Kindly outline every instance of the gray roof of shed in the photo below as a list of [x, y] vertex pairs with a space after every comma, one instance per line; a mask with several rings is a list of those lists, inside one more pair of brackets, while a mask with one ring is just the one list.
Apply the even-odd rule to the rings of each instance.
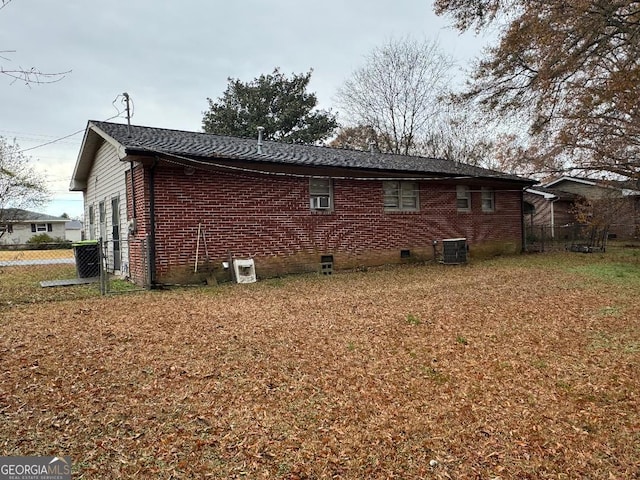
[[257, 138], [241, 138], [211, 134], [132, 125], [130, 129], [127, 125], [108, 122], [90, 121], [89, 127], [105, 134], [123, 147], [127, 155], [162, 154], [213, 162], [217, 159], [233, 159], [262, 163], [319, 167], [328, 167], [387, 172], [409, 173], [459, 177], [466, 176], [497, 179], [529, 184], [536, 183], [528, 179], [495, 171], [442, 159], [351, 150], [309, 145], [291, 144], [263, 140], [262, 152], [258, 153]]

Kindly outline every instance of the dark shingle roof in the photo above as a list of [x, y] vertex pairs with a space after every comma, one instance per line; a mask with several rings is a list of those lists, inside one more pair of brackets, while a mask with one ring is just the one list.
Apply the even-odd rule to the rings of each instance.
[[3, 221], [11, 223], [36, 221], [45, 222], [65, 222], [69, 220], [67, 219], [22, 209], [14, 208], [6, 208], [1, 212]]
[[127, 125], [107, 122], [91, 121], [90, 123], [124, 146], [127, 154], [141, 154], [145, 152], [172, 155], [211, 161], [215, 159], [233, 159], [257, 162], [304, 166], [331, 167], [380, 171], [438, 175], [445, 176], [469, 176], [513, 181], [532, 184], [534, 182], [524, 178], [495, 171], [442, 159], [359, 151], [308, 145], [290, 144], [263, 140], [262, 153], [258, 153], [257, 138], [242, 138], [201, 133], [131, 125], [130, 133]]

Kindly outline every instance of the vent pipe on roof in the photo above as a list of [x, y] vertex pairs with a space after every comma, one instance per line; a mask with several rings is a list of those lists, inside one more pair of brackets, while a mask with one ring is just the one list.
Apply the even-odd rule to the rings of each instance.
[[257, 128], [258, 132], [257, 151], [258, 154], [263, 154], [262, 150], [263, 142], [262, 144], [263, 137], [263, 133], [265, 128], [261, 126], [260, 126], [258, 127]]
[[375, 153], [375, 143], [374, 141], [370, 141], [369, 144], [369, 149], [370, 153]]

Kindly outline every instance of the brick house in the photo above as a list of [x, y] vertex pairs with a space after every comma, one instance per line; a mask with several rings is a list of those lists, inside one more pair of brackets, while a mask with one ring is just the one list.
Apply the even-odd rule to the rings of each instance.
[[107, 239], [109, 270], [141, 283], [145, 274], [154, 283], [180, 283], [198, 280], [211, 267], [215, 276], [225, 276], [222, 264], [232, 258], [253, 258], [258, 276], [319, 270], [322, 261], [331, 261], [336, 269], [430, 259], [433, 254], [432, 242], [450, 238], [466, 237], [472, 257], [523, 251], [523, 189], [535, 183], [527, 179], [445, 160], [289, 144], [148, 127], [89, 121], [71, 182], [71, 190], [84, 192], [86, 237]]

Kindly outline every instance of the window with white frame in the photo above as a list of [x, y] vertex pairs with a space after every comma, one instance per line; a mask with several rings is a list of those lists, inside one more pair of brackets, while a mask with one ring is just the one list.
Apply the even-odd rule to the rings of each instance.
[[333, 191], [331, 178], [311, 178], [309, 182], [310, 208], [313, 210], [331, 210], [333, 207]]
[[481, 191], [482, 199], [482, 212], [494, 212], [495, 208], [495, 192], [493, 189], [486, 187], [482, 187]]
[[457, 185], [456, 190], [456, 202], [457, 210], [467, 212], [471, 210], [471, 194], [469, 186], [463, 185]]
[[48, 223], [32, 223], [31, 225], [31, 229], [32, 233], [43, 232], [51, 232], [53, 231], [52, 224]]
[[383, 181], [384, 203], [384, 207], [385, 211], [417, 211], [419, 208], [419, 191], [417, 182], [405, 181]]

